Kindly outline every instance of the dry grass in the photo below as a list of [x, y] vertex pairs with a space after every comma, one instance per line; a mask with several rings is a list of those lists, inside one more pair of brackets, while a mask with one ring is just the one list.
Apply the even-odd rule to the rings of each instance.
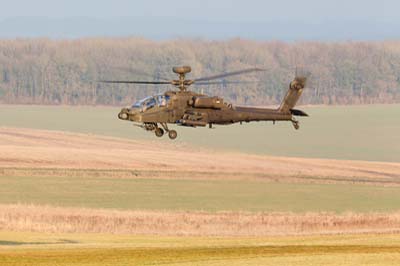
[[208, 266], [257, 266], [278, 265], [293, 266], [326, 265], [339, 265], [343, 266], [366, 265], [398, 266], [400, 259], [400, 243], [398, 235], [388, 234], [342, 235], [271, 237], [197, 237], [143, 236], [99, 234], [51, 234], [19, 232], [0, 232], [0, 265], [15, 266], [39, 265], [44, 266], [92, 266], [103, 265], [112, 266], [116, 265], [133, 266], [143, 265]]
[[6, 205], [0, 205], [0, 230], [13, 231], [22, 231], [54, 233], [103, 233], [149, 235], [194, 236], [259, 236], [282, 235], [331, 234], [376, 233], [398, 233], [400, 229], [400, 213], [379, 213], [361, 214], [349, 213], [341, 215], [330, 213], [309, 213], [305, 214], [283, 213], [249, 213], [227, 212], [214, 213], [192, 212], [163, 212], [141, 211], [117, 211], [71, 208], [63, 208], [46, 206]]
[[27, 129], [0, 128], [0, 168], [5, 169], [15, 168], [22, 169], [41, 169], [45, 168], [58, 169], [134, 170], [139, 171], [161, 171], [168, 174], [158, 174], [158, 177], [179, 177], [179, 173], [188, 173], [195, 178], [214, 176], [218, 178], [251, 178], [255, 177], [284, 178], [310, 177], [318, 179], [331, 178], [348, 179], [352, 182], [362, 179], [368, 178], [390, 183], [397, 183], [400, 176], [400, 163], [390, 163], [317, 159], [292, 158], [252, 155], [196, 149], [168, 143], [137, 141], [81, 134]]

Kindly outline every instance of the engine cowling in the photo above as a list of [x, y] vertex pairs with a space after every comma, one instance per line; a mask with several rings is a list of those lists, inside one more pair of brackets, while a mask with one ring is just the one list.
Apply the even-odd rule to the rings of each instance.
[[205, 108], [220, 109], [224, 107], [223, 99], [218, 97], [209, 97], [199, 96], [195, 96], [190, 102], [189, 100], [189, 105], [190, 105], [196, 108]]

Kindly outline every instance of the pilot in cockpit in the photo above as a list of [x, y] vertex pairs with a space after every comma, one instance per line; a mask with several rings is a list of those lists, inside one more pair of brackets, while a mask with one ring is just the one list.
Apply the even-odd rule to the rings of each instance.
[[141, 113], [154, 107], [158, 104], [159, 107], [163, 107], [167, 106], [170, 97], [165, 95], [156, 95], [155, 97], [151, 96], [141, 100], [132, 105], [132, 108], [139, 108]]

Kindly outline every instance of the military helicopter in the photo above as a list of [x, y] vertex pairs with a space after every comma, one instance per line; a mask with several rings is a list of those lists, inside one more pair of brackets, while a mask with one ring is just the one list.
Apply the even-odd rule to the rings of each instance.
[[178, 75], [178, 79], [174, 80], [158, 81], [138, 81], [116, 80], [101, 80], [102, 83], [121, 84], [162, 84], [175, 86], [178, 90], [171, 90], [161, 94], [147, 97], [139, 101], [128, 107], [122, 108], [118, 116], [119, 119], [133, 122], [147, 131], [154, 132], [157, 137], [162, 137], [166, 131], [172, 140], [177, 138], [177, 131], [168, 129], [168, 124], [176, 124], [180, 126], [193, 127], [204, 127], [208, 125], [211, 129], [215, 125], [226, 125], [236, 123], [259, 121], [290, 121], [296, 130], [299, 129], [299, 123], [293, 116], [309, 116], [304, 112], [294, 108], [306, 85], [307, 79], [307, 75], [297, 75], [289, 85], [289, 89], [280, 106], [276, 109], [245, 106], [234, 106], [218, 96], [210, 96], [187, 90], [190, 85], [233, 84], [243, 83], [236, 81], [214, 81], [230, 76], [240, 75], [253, 72], [265, 71], [264, 69], [258, 68], [253, 68], [201, 78], [193, 79], [186, 79], [186, 75], [191, 72], [191, 66], [182, 66], [180, 67], [173, 67], [172, 71]]

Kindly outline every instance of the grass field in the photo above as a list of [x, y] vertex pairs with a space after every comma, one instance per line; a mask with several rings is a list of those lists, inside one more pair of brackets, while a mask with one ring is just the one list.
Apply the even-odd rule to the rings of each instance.
[[[37, 265], [41, 266], [60, 265], [263, 265], [399, 265], [400, 257], [400, 181], [399, 164], [290, 158], [248, 155], [235, 151], [270, 155], [400, 162], [400, 105], [370, 106], [304, 108], [312, 117], [302, 120], [302, 130], [295, 132], [290, 124], [277, 124], [256, 123], [243, 126], [219, 127], [215, 130], [178, 128], [180, 136], [175, 145], [166, 145], [168, 139], [157, 139], [152, 135], [116, 119], [118, 108], [100, 107], [68, 107], [0, 106], [0, 126], [32, 128], [89, 133], [84, 135], [0, 128], [0, 266]], [[100, 138], [92, 134], [121, 137], [126, 139]], [[136, 140], [127, 143], [126, 138]]]
[[[244, 152], [295, 157], [308, 157], [400, 162], [400, 105], [371, 105], [369, 106], [313, 107], [302, 108], [309, 113], [311, 117], [301, 119], [301, 131], [295, 131], [290, 123], [279, 123], [274, 126], [270, 123], [252, 123], [244, 125], [220, 126], [213, 130], [205, 128], [197, 129], [178, 127], [179, 136], [177, 142], [193, 144], [199, 146], [216, 149], [220, 148]], [[27, 106], [4, 106], [0, 107], [0, 125], [7, 126], [82, 132], [100, 134], [135, 139], [156, 139], [153, 135], [133, 126], [129, 123], [116, 119], [119, 108], [103, 107], [59, 107]], [[169, 141], [166, 137], [161, 141]]]
[[16, 203], [42, 205], [130, 210], [206, 211], [210, 212], [221, 211], [282, 212], [296, 212], [300, 213], [325, 211], [341, 213], [349, 211], [356, 212], [385, 212], [396, 211], [400, 209], [400, 186], [390, 187], [354, 184], [322, 184], [280, 183], [266, 182], [258, 180], [173, 180], [120, 178], [92, 177], [32, 177], [0, 176], [0, 204], [12, 204]]
[[0, 232], [0, 265], [14, 266], [27, 265], [47, 266], [62, 265], [171, 265], [294, 265], [298, 266], [307, 265], [397, 265], [400, 260], [400, 238], [389, 235], [364, 235], [297, 237], [263, 238], [215, 238], [139, 237], [111, 235], [71, 234], [44, 234]]
[[400, 231], [400, 211], [385, 213], [348, 213], [341, 214], [322, 212], [295, 213], [287, 212], [238, 212], [170, 211], [151, 211], [147, 210], [129, 211], [121, 211], [105, 209], [99, 209], [56, 207], [37, 205], [9, 204], [0, 206], [0, 231], [8, 231], [52, 233], [86, 233], [136, 235], [204, 237], [255, 237], [278, 236], [313, 235], [351, 234], [393, 233], [397, 235]]

